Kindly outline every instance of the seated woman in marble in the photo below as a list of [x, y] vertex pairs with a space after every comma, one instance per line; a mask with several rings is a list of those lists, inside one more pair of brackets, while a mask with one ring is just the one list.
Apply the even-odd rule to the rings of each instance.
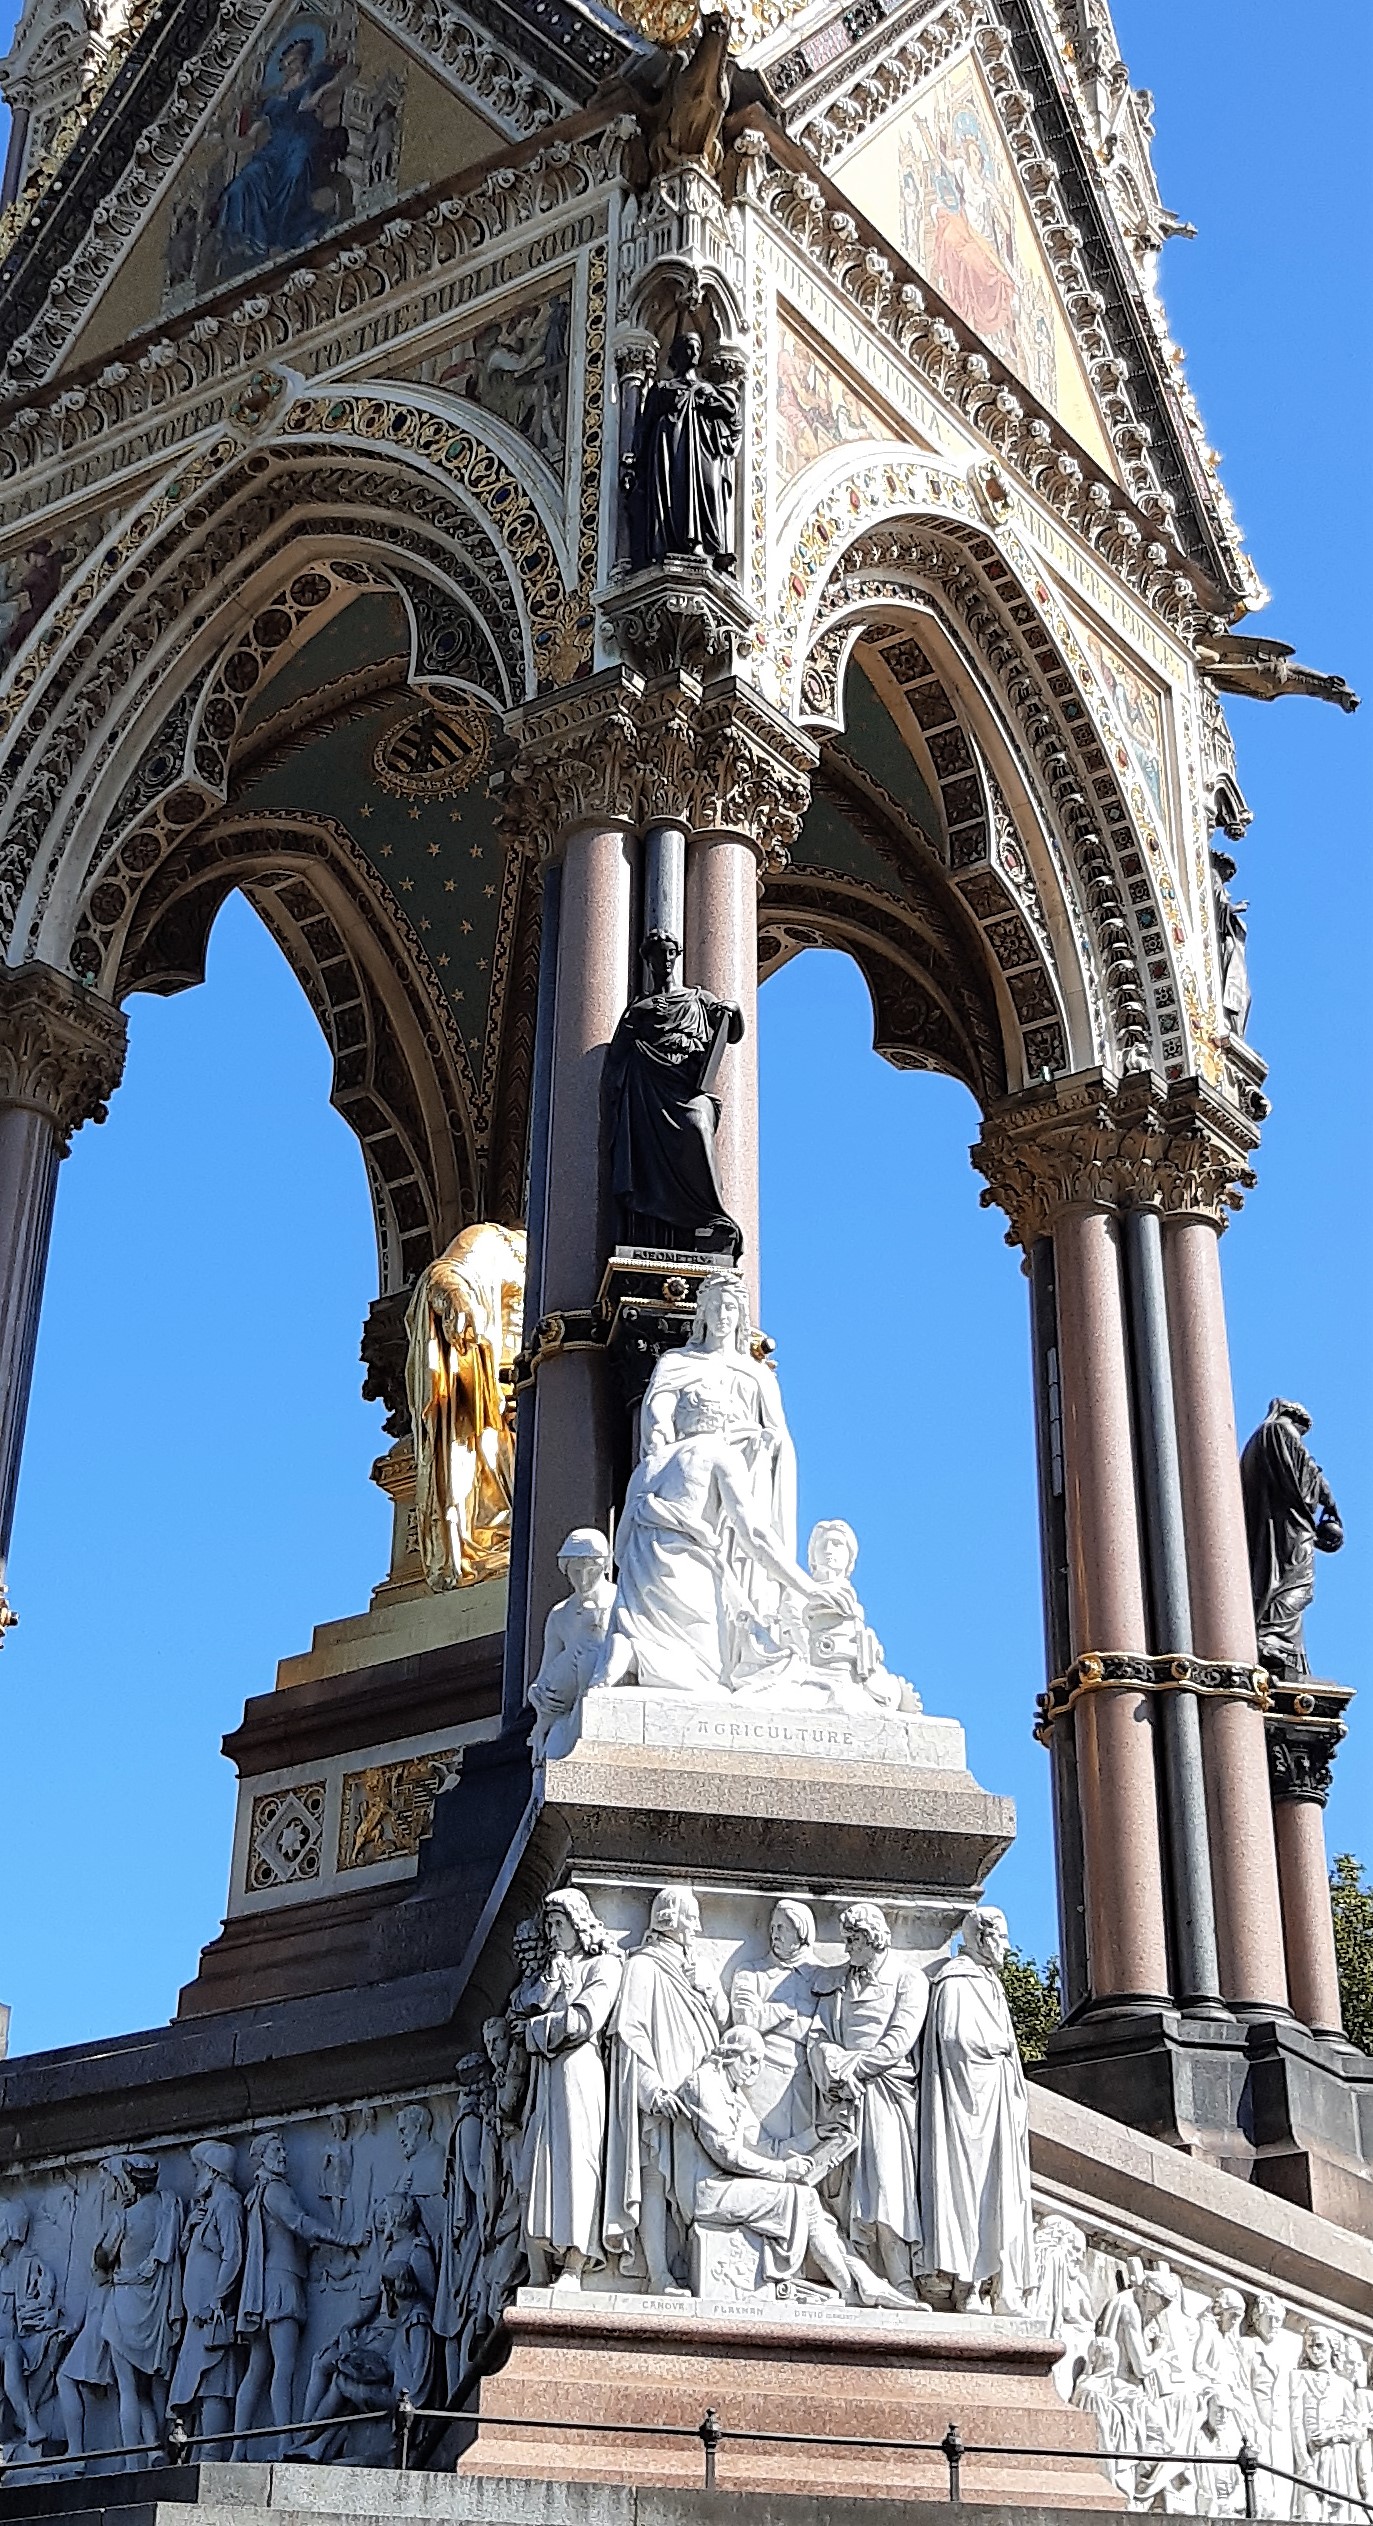
[[[766, 1360], [755, 1357], [745, 1284], [737, 1274], [723, 1271], [704, 1280], [699, 1289], [691, 1334], [685, 1346], [661, 1354], [644, 1396], [640, 1414], [640, 1456], [649, 1467], [668, 1452], [677, 1438], [676, 1405], [687, 1387], [710, 1394], [721, 1410], [721, 1429], [735, 1451], [737, 1474], [753, 1520], [789, 1564], [796, 1559], [796, 1465], [776, 1372]], [[782, 1594], [771, 1570], [758, 1556], [745, 1554], [729, 1536], [724, 1547], [736, 1581], [733, 1617], [741, 1647], [756, 1623], [768, 1642]]]
[[789, 1559], [754, 1513], [746, 1466], [727, 1429], [725, 1407], [710, 1386], [692, 1384], [678, 1395], [674, 1412], [675, 1441], [663, 1451], [642, 1459], [630, 1480], [618, 1534], [619, 1575], [614, 1607], [594, 1687], [638, 1683], [646, 1689], [720, 1699], [732, 1689], [739, 1617], [747, 1617], [751, 1600], [738, 1575], [757, 1565], [776, 1585], [806, 1604], [834, 1599]]
[[575, 1888], [548, 1896], [542, 1909], [555, 1955], [550, 1989], [544, 2004], [514, 2019], [515, 2040], [522, 2039], [530, 2060], [530, 2085], [523, 2148], [523, 2239], [532, 2285], [578, 2288], [585, 2268], [601, 2265], [602, 2173], [607, 2107], [606, 2071], [600, 2045], [620, 1989], [623, 1965], [585, 1895]]
[[750, 2027], [733, 2027], [722, 2038], [705, 2063], [677, 2091], [678, 2110], [689, 2125], [702, 2161], [694, 2186], [691, 2217], [696, 2232], [738, 2232], [757, 2242], [765, 2284], [794, 2288], [812, 2267], [846, 2302], [903, 2307], [909, 2303], [868, 2269], [846, 2243], [817, 2189], [818, 2181], [852, 2145], [851, 2140], [823, 2143], [809, 2133], [810, 2148], [781, 2152], [766, 2146], [749, 2096], [764, 2068], [763, 2038]]
[[757, 2032], [763, 2047], [763, 2066], [750, 2091], [750, 2102], [768, 2139], [791, 2142], [814, 2125], [815, 2112], [806, 2048], [816, 2009], [814, 1940], [816, 1932], [814, 1914], [804, 1902], [784, 1897], [774, 1905], [769, 1926], [769, 1958], [764, 1964], [736, 1968], [729, 1992], [732, 2022]]

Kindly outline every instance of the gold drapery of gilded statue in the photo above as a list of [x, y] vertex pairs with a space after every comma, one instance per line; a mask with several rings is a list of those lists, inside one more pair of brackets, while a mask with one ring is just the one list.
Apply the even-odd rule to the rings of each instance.
[[484, 1221], [464, 1230], [420, 1276], [407, 1312], [407, 1385], [415, 1461], [417, 1539], [427, 1582], [434, 1591], [471, 1584], [508, 1569], [514, 1473], [514, 1402], [499, 1372], [513, 1366], [521, 1340], [526, 1262], [525, 1232]]

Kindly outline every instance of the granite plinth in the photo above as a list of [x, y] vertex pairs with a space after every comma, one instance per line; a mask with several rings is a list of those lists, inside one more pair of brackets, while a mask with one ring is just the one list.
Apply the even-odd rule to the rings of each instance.
[[962, 1728], [953, 1720], [908, 1713], [851, 1716], [839, 1711], [779, 1710], [614, 1687], [586, 1696], [578, 1735], [565, 1752], [551, 1751], [541, 1776], [542, 1814], [565, 1830], [576, 1861], [661, 1873], [747, 1877], [761, 1886], [807, 1883], [899, 1890], [926, 1888], [958, 1892], [967, 1908], [1015, 1836], [1014, 1802], [984, 1792], [967, 1769]]
[[1373, 2060], [1350, 2047], [1313, 2036], [1290, 2020], [1193, 2019], [1160, 2010], [1084, 2016], [1057, 2029], [1033, 2077], [1046, 2087], [1172, 2145], [1366, 2238], [1373, 2233]]
[[816, 2495], [910, 2501], [948, 2499], [948, 2471], [938, 2445], [953, 2420], [967, 2445], [990, 2452], [968, 2459], [962, 2495], [975, 2503], [1011, 2502], [1021, 2516], [1036, 2506], [1109, 2511], [1124, 2507], [1097, 2458], [1095, 2429], [1086, 2416], [1063, 2407], [1050, 2380], [1062, 2347], [1030, 2319], [873, 2313], [793, 2300], [727, 2305], [679, 2299], [525, 2290], [507, 2312], [501, 2332], [506, 2362], [478, 2388], [478, 2432], [458, 2462], [459, 2473], [685, 2487], [700, 2479], [699, 2425], [710, 2408], [725, 2434], [717, 2456], [717, 2485], [725, 2493], [785, 2493], [801, 2474]]

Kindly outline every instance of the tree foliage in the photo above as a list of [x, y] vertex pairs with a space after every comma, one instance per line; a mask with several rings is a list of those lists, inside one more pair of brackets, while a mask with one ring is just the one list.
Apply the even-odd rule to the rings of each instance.
[[1042, 1967], [1032, 1958], [1012, 1947], [1000, 1974], [1022, 2060], [1028, 2066], [1044, 2059], [1049, 2036], [1060, 2023], [1062, 2012], [1058, 1957], [1050, 1957]]
[[1330, 1878], [1335, 1945], [1344, 2030], [1350, 2041], [1367, 2054], [1373, 2055], [1373, 1889], [1364, 1882], [1364, 1869], [1351, 1853], [1336, 1856]]

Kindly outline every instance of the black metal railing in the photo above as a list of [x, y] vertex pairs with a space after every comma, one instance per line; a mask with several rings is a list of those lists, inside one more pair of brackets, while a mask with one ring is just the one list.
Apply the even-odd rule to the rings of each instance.
[[15, 2458], [0, 2466], [0, 2482], [15, 2474], [119, 2463], [146, 2456], [176, 2467], [191, 2462], [198, 2450], [241, 2448], [252, 2442], [320, 2436], [381, 2423], [390, 2425], [393, 2468], [410, 2471], [416, 2423], [436, 2423], [477, 2434], [483, 2426], [627, 2439], [631, 2437], [696, 2441], [703, 2452], [703, 2488], [717, 2489], [719, 2450], [730, 2443], [942, 2458], [946, 2471], [948, 2501], [964, 2506], [963, 2468], [969, 2460], [988, 2458], [1087, 2463], [1112, 2473], [1119, 2466], [1221, 2467], [1241, 2477], [1245, 2519], [1258, 2518], [1258, 2482], [1261, 2474], [1373, 2519], [1373, 2503], [1353, 2491], [1337, 2490], [1267, 2462], [1247, 2441], [1230, 2452], [1159, 2448], [1095, 2450], [1082, 2448], [1009, 2446], [965, 2440], [953, 2420], [939, 2441], [729, 2428], [711, 2406], [698, 2423], [604, 2421], [493, 2413], [417, 2405], [404, 2391], [393, 2403], [378, 2409], [230, 2432], [191, 2433], [173, 2416], [159, 2441], [91, 2451], [79, 2458], [36, 2456]]

